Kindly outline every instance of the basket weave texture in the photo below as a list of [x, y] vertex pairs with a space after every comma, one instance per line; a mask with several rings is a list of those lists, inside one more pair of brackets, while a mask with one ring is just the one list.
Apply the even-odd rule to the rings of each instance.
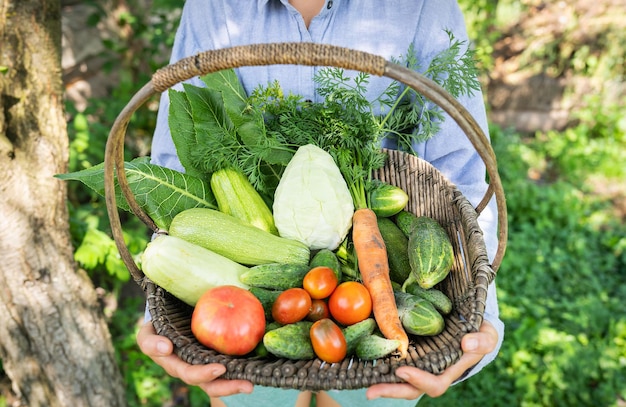
[[[356, 389], [380, 383], [398, 383], [402, 381], [394, 375], [397, 367], [410, 365], [438, 375], [460, 359], [461, 353], [461, 339], [467, 333], [477, 331], [483, 321], [488, 286], [494, 279], [506, 246], [507, 225], [504, 195], [493, 152], [487, 138], [468, 112], [440, 87], [417, 73], [373, 55], [353, 50], [321, 44], [295, 43], [279, 43], [244, 46], [206, 52], [180, 61], [156, 72], [151, 81], [140, 90], [120, 113], [110, 132], [105, 154], [105, 196], [112, 233], [121, 257], [135, 281], [145, 289], [148, 307], [156, 332], [172, 340], [176, 354], [183, 360], [192, 364], [220, 363], [226, 367], [225, 379], [247, 379], [254, 384], [272, 387], [315, 390]], [[199, 344], [190, 331], [191, 308], [149, 280], [138, 267], [124, 242], [121, 222], [116, 203], [115, 190], [117, 183], [134, 214], [155, 232], [158, 228], [138, 205], [128, 185], [124, 171], [115, 171], [124, 166], [124, 136], [133, 113], [153, 96], [178, 83], [196, 76], [235, 67], [267, 64], [292, 64], [332, 66], [386, 76], [410, 86], [438, 105], [456, 121], [475, 147], [486, 166], [490, 181], [489, 190], [476, 208], [436, 169], [424, 160], [402, 152], [389, 150], [387, 164], [374, 175], [378, 179], [403, 188], [409, 196], [408, 210], [414, 214], [432, 217], [444, 227], [453, 245], [455, 256], [453, 268], [445, 280], [437, 285], [453, 302], [452, 312], [445, 317], [445, 331], [433, 337], [410, 337], [409, 356], [402, 360], [395, 354], [373, 361], [363, 361], [351, 356], [340, 363], [328, 364], [318, 359], [294, 361], [272, 357], [233, 357], [220, 354]], [[491, 197], [495, 193], [498, 210], [499, 231], [497, 252], [493, 263], [489, 264], [483, 236], [477, 221], [478, 215]]]

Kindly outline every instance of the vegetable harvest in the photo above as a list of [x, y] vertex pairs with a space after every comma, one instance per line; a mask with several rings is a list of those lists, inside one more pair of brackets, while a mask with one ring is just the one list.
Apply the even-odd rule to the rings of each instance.
[[[239, 328], [222, 318], [218, 334], [207, 318], [217, 318], [216, 304], [194, 314], [192, 330], [200, 342], [225, 354], [242, 355], [259, 354], [261, 348], [275, 356], [293, 359], [319, 358], [333, 364], [353, 355], [365, 360], [376, 359], [392, 353], [406, 359], [411, 335], [435, 335], [444, 327], [442, 314], [450, 312], [451, 304], [445, 293], [431, 288], [447, 276], [453, 255], [445, 230], [435, 227], [436, 221], [416, 220], [403, 210], [409, 197], [401, 188], [374, 180], [373, 173], [384, 166], [386, 154], [379, 148], [384, 137], [393, 137], [401, 150], [411, 153], [415, 144], [435, 135], [444, 114], [409, 87], [402, 88], [394, 81], [374, 102], [366, 97], [369, 75], [360, 72], [351, 77], [339, 68], [323, 68], [315, 77], [317, 93], [325, 99], [320, 104], [307, 101], [297, 95], [285, 95], [277, 82], [259, 87], [247, 96], [233, 69], [202, 76], [206, 89], [184, 83], [182, 91], [170, 90], [170, 131], [186, 175], [166, 190], [173, 190], [164, 208], [159, 208], [161, 233], [144, 251], [141, 266], [146, 276], [188, 305], [215, 299], [210, 293], [211, 288], [227, 287], [241, 299], [255, 297], [254, 313], [263, 329], [251, 330], [253, 324], [243, 311], [233, 314], [247, 326]], [[471, 50], [460, 56], [459, 44], [450, 37], [451, 48], [437, 57], [425, 73], [456, 96], [478, 89]], [[402, 63], [415, 70], [419, 67], [411, 48]], [[242, 338], [254, 330], [243, 348], [235, 348], [227, 339]], [[187, 199], [196, 190], [213, 199]], [[402, 260], [394, 262], [390, 275], [390, 257]], [[196, 186], [194, 191], [185, 188], [188, 183]]]

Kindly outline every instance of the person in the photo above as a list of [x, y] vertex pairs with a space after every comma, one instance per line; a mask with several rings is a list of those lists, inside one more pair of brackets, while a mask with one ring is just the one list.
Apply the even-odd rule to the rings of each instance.
[[[217, 0], [186, 0], [171, 56], [171, 63], [202, 51], [256, 43], [283, 42], [319, 42], [361, 50], [390, 59], [405, 55], [412, 44], [424, 69], [435, 55], [450, 45], [447, 29], [459, 40], [468, 42], [463, 16], [455, 0], [405, 0], [390, 2], [342, 0], [257, 0], [253, 1]], [[356, 405], [413, 406], [424, 393], [432, 397], [440, 396], [454, 383], [472, 376], [494, 359], [501, 345], [504, 329], [499, 317], [494, 283], [489, 286], [484, 322], [479, 332], [468, 334], [462, 339], [463, 357], [439, 376], [411, 367], [399, 367], [395, 373], [406, 383], [374, 385], [366, 389], [320, 392], [316, 394], [317, 406]], [[140, 349], [168, 373], [202, 389], [210, 396], [212, 406], [309, 405], [311, 393], [255, 386], [248, 381], [219, 379], [226, 369], [218, 364], [194, 366], [187, 364], [172, 353], [172, 343], [166, 338], [156, 335], [149, 320], [139, 330], [137, 339]], [[486, 190], [484, 165], [469, 141], [453, 120], [448, 117], [437, 136], [415, 146], [418, 155], [431, 163], [453, 182], [474, 205], [480, 201]], [[321, 101], [315, 90], [314, 76], [321, 67], [274, 65], [236, 68], [237, 74], [247, 92], [277, 79], [286, 94], [290, 92], [314, 101]], [[168, 109], [167, 92], [163, 92], [152, 147], [152, 163], [183, 171], [169, 132], [167, 117]], [[491, 260], [495, 254], [497, 218], [493, 200], [479, 218]], [[480, 92], [459, 99], [487, 133], [485, 106]], [[389, 78], [371, 77], [368, 86], [369, 95], [376, 96], [389, 85]], [[393, 140], [387, 140], [382, 146], [393, 148]], [[189, 82], [202, 86], [197, 77]]]

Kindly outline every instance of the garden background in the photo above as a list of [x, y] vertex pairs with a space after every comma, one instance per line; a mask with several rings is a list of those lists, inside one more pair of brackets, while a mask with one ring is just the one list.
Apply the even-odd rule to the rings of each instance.
[[[521, 1], [501, 0], [459, 1], [467, 15], [468, 28], [478, 55], [491, 126], [491, 135], [507, 197], [509, 216], [509, 239], [507, 253], [497, 277], [501, 316], [506, 325], [505, 340], [499, 357], [476, 377], [454, 387], [440, 399], [423, 398], [419, 406], [626, 406], [626, 314], [623, 303], [626, 296], [626, 108], [626, 4], [619, 0]], [[114, 119], [135, 91], [148, 80], [151, 73], [166, 63], [183, 2], [175, 0], [130, 0], [84, 1], [63, 0], [63, 63], [67, 100], [67, 116], [71, 147], [70, 172], [87, 168], [103, 161], [105, 139]], [[205, 394], [168, 377], [138, 350], [134, 337], [143, 313], [143, 296], [120, 260], [110, 234], [104, 201], [77, 183], [70, 183], [68, 199], [76, 261], [88, 272], [98, 289], [126, 385], [129, 406], [199, 406], [208, 404]], [[157, 106], [156, 99], [135, 115], [126, 143], [129, 156], [148, 155]], [[140, 222], [128, 217], [124, 222], [131, 252], [138, 255], [148, 240], [148, 233]], [[0, 406], [11, 405], [10, 383], [1, 378]]]

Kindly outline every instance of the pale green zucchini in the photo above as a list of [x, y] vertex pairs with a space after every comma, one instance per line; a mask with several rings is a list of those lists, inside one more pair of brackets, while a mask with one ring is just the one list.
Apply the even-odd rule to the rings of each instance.
[[241, 283], [239, 278], [248, 268], [211, 251], [176, 237], [164, 235], [160, 235], [148, 244], [141, 258], [141, 268], [144, 274], [156, 284], [187, 304], [194, 306], [202, 294], [211, 288], [222, 285], [233, 285], [248, 289], [247, 285]]
[[310, 252], [307, 246], [297, 241], [280, 237], [260, 229], [232, 216], [207, 208], [193, 208], [181, 212], [174, 217], [169, 228], [169, 234], [180, 238], [203, 247], [244, 265], [255, 265], [271, 263], [298, 264], [308, 264], [310, 257]]

